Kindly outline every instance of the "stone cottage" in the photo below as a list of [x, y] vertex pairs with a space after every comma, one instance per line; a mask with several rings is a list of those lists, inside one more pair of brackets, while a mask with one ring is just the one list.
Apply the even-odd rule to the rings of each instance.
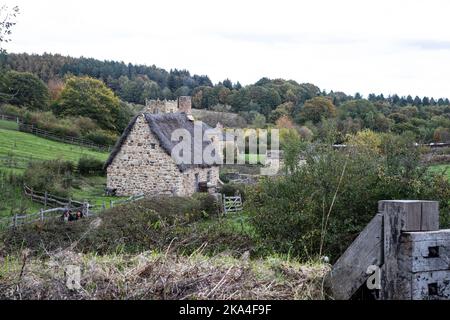
[[[176, 101], [150, 101], [143, 112], [134, 117], [114, 147], [105, 165], [107, 173], [107, 188], [114, 191], [119, 196], [129, 196], [143, 193], [147, 195], [166, 195], [189, 196], [198, 191], [200, 184], [213, 188], [219, 182], [219, 165], [202, 162], [179, 163], [172, 155], [172, 150], [179, 141], [172, 141], [172, 131], [182, 128], [194, 136], [194, 120], [191, 114], [191, 97], [181, 97]], [[192, 145], [190, 159], [194, 159], [194, 154], [202, 153], [214, 141], [202, 139], [201, 145]], [[195, 125], [200, 126], [204, 133], [212, 128], [203, 123], [197, 121]]]

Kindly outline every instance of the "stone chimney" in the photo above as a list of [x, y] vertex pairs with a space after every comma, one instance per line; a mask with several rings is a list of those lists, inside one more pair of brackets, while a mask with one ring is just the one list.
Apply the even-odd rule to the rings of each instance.
[[178, 110], [179, 112], [183, 112], [189, 115], [190, 114], [192, 113], [192, 106], [191, 97], [189, 96], [180, 96], [178, 99]]

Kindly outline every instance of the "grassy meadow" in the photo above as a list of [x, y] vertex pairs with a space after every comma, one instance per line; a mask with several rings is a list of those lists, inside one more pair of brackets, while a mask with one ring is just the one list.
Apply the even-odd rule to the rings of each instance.
[[[21, 214], [33, 213], [39, 210], [41, 205], [32, 202], [23, 196], [21, 188], [8, 184], [9, 175], [21, 175], [25, 170], [30, 161], [40, 161], [58, 159], [70, 161], [76, 164], [80, 158], [85, 156], [103, 161], [107, 160], [108, 152], [100, 152], [92, 149], [45, 139], [31, 134], [18, 131], [17, 123], [10, 121], [0, 120], [0, 175], [2, 175], [1, 183], [0, 187], [2, 191], [2, 200], [0, 206], [0, 217], [10, 216], [16, 213]], [[76, 181], [76, 185], [73, 189], [72, 198], [79, 200], [87, 200], [93, 204], [100, 205], [104, 202], [109, 205], [110, 200], [117, 200], [118, 198], [103, 196], [106, 180], [104, 176], [93, 176], [91, 177], [77, 177]]]

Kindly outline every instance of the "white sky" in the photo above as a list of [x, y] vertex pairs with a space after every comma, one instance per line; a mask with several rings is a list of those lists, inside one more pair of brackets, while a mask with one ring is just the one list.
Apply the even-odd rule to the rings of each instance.
[[450, 97], [449, 79], [450, 71], [450, 1], [444, 0], [409, 1], [395, 0], [338, 0], [290, 1], [286, 0], [260, 1], [238, 0], [217, 1], [209, 0], [161, 0], [155, 1], [117, 0], [0, 0], [10, 6], [19, 5], [21, 12], [10, 43], [5, 48], [11, 52], [41, 53], [46, 52], [154, 65], [167, 69], [174, 68], [187, 69], [193, 74], [208, 74], [214, 83], [227, 78], [248, 85], [263, 77], [293, 79], [299, 82], [312, 82], [322, 89], [367, 94], [371, 92], [389, 94]]

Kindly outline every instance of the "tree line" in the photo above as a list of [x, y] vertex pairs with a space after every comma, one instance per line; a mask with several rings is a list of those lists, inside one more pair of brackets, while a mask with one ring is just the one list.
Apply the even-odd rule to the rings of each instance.
[[[341, 134], [340, 140], [344, 140], [346, 134], [353, 133], [363, 129], [369, 129], [380, 132], [411, 133], [421, 142], [440, 141], [450, 141], [450, 100], [446, 98], [390, 95], [386, 97], [382, 94], [369, 94], [366, 99], [359, 93], [352, 95], [341, 92], [325, 91], [311, 83], [298, 83], [292, 80], [262, 78], [254, 84], [243, 86], [239, 83], [226, 79], [214, 85], [207, 75], [191, 75], [189, 71], [173, 69], [169, 71], [153, 66], [128, 64], [116, 61], [102, 61], [86, 57], [77, 58], [53, 54], [15, 54], [11, 53], [3, 59], [3, 68], [11, 73], [11, 82], [17, 82], [9, 90], [23, 91], [24, 87], [41, 87], [42, 94], [37, 96], [39, 103], [29, 100], [10, 102], [35, 108], [35, 104], [45, 105], [44, 100], [70, 102], [60, 96], [69, 78], [86, 76], [100, 80], [122, 101], [142, 105], [149, 99], [175, 99], [180, 96], [191, 95], [194, 108], [238, 113], [253, 127], [264, 127], [271, 124], [283, 127], [305, 127], [315, 135], [320, 135], [321, 128], [331, 120]], [[102, 126], [107, 130], [121, 130], [124, 124], [117, 125], [117, 120], [108, 119]], [[16, 81], [22, 72], [28, 73], [28, 81]], [[81, 102], [89, 97], [71, 99]], [[114, 101], [112, 110], [117, 110], [117, 101]], [[47, 95], [42, 88], [43, 83], [48, 89]], [[94, 114], [91, 118], [102, 120]], [[30, 73], [36, 77], [32, 81]], [[96, 113], [91, 110], [86, 114]], [[80, 110], [89, 107], [83, 106]], [[72, 105], [73, 110], [78, 109]], [[15, 74], [11, 71], [20, 72]]]

